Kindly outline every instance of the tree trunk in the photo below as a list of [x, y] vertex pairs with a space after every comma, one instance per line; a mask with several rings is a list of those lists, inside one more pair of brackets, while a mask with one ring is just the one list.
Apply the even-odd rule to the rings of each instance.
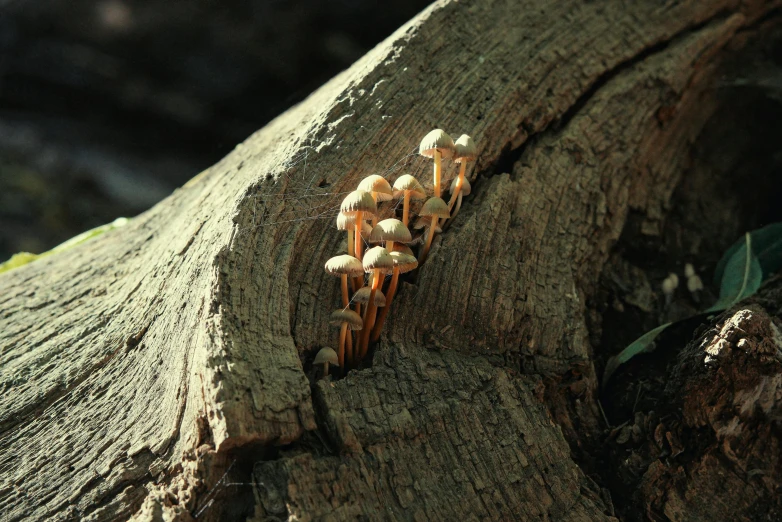
[[[690, 164], [692, 145], [721, 106], [714, 85], [727, 58], [780, 21], [779, 1], [571, 2], [438, 2], [321, 89], [238, 146], [231, 154], [123, 229], [0, 276], [0, 517], [4, 520], [105, 520], [135, 516], [138, 520], [329, 519], [477, 520], [610, 520], [613, 503], [589, 456], [602, 442], [604, 425], [597, 400], [596, 356], [589, 329], [600, 309], [592, 304], [605, 263], [632, 213], [646, 237], [660, 237], [674, 189]], [[367, 174], [380, 172], [393, 180], [403, 171], [430, 180], [431, 162], [414, 154], [420, 137], [434, 127], [473, 136], [480, 151], [475, 167], [467, 171], [474, 188], [456, 219], [435, 242], [426, 264], [401, 285], [382, 337], [365, 367], [336, 380], [316, 380], [312, 360], [320, 346], [335, 344], [338, 334], [327, 319], [340, 302], [338, 281], [322, 271], [326, 259], [340, 252], [345, 237], [333, 227], [340, 200]], [[637, 487], [635, 506], [683, 520], [710, 503], [685, 467], [666, 483], [666, 462], [654, 461], [658, 474]], [[757, 417], [762, 441], [779, 451], [774, 415]], [[736, 518], [770, 515], [768, 510], [733, 503]], [[668, 401], [681, 400], [690, 375], [681, 371]], [[701, 426], [709, 423], [696, 412], [705, 395], [693, 394], [686, 407]], [[676, 505], [651, 501], [660, 491], [685, 492]], [[726, 370], [724, 386], [730, 388], [737, 376]], [[778, 475], [769, 474], [766, 487], [779, 486]], [[727, 463], [700, 468], [714, 474]], [[778, 389], [779, 371], [768, 377]]]

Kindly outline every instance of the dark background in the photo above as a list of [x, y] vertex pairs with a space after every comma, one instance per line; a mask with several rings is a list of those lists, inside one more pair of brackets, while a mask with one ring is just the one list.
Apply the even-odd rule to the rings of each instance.
[[246, 137], [345, 68], [429, 4], [428, 0], [395, 0], [391, 2], [345, 0], [0, 0], [0, 263], [17, 251], [41, 252], [82, 231], [111, 221], [116, 217], [137, 215], [225, 155]]

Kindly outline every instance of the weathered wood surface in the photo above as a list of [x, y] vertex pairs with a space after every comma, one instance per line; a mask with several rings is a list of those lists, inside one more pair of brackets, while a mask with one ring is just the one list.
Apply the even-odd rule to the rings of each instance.
[[[646, 215], [646, 231], [654, 234], [687, 159], [688, 146], [716, 106], [710, 88], [726, 45], [740, 43], [779, 2], [495, 2], [438, 2], [312, 96], [237, 147], [232, 154], [122, 230], [0, 277], [0, 515], [3, 520], [102, 519], [178, 517], [220, 518], [220, 502], [203, 510], [199, 500], [232, 460], [257, 455], [260, 448], [289, 445], [284, 455], [255, 467], [257, 490], [257, 519], [287, 508], [303, 518], [351, 519], [361, 513], [386, 519], [453, 518], [599, 520], [608, 518], [611, 508], [569, 457], [564, 437], [575, 446], [597, 434], [596, 383], [585, 322], [586, 302], [630, 208]], [[366, 173], [385, 172], [392, 178], [404, 171], [429, 180], [430, 162], [408, 155], [428, 129], [471, 134], [480, 148], [473, 193], [456, 221], [436, 243], [416, 282], [403, 284], [373, 366], [332, 384], [318, 383], [313, 396], [306, 372], [314, 350], [336, 337], [326, 318], [338, 302], [336, 281], [321, 270], [326, 259], [338, 252], [342, 238], [332, 223], [339, 201]], [[311, 432], [322, 435], [326, 454], [299, 443]], [[463, 496], [448, 500], [448, 484], [454, 484]], [[466, 431], [456, 439], [439, 428]], [[431, 465], [449, 468], [445, 479]]]

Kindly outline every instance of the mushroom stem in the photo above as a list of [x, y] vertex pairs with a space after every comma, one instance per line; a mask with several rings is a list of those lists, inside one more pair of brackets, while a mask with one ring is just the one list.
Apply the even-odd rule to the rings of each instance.
[[349, 304], [348, 288], [347, 281], [347, 274], [341, 274], [342, 304], [343, 308], [348, 308]]
[[369, 336], [374, 324], [377, 308], [374, 301], [376, 293], [382, 279], [380, 272], [380, 270], [373, 270], [373, 279], [363, 327], [362, 331], [361, 341], [359, 344], [359, 357], [363, 359], [368, 350]]
[[451, 215], [451, 219], [453, 219], [458, 213], [462, 204], [463, 194], [460, 193], [458, 196], [455, 208], [452, 214]]
[[354, 229], [350, 229], [347, 231], [348, 235], [348, 255], [350, 255], [355, 257], [354, 238]]
[[323, 363], [323, 376], [326, 377], [329, 375], [329, 362], [327, 361]]
[[[369, 222], [373, 229], [377, 222], [377, 215], [370, 217]], [[377, 205], [377, 196], [375, 192], [370, 192], [372, 198], [376, 205]]]
[[396, 265], [393, 269], [392, 278], [386, 296], [386, 304], [381, 311], [380, 315], [374, 325], [373, 324], [371, 339], [373, 342], [378, 340], [383, 326], [390, 309], [397, 287], [400, 273], [400, 269]]
[[409, 218], [409, 210], [411, 195], [411, 191], [405, 189], [404, 193], [403, 208], [403, 219], [402, 221], [405, 226], [408, 226]]
[[434, 237], [438, 221], [438, 216], [432, 216], [431, 220], [431, 225], [429, 228], [429, 233], [425, 244], [419, 259], [419, 264], [423, 264], [426, 259]]
[[448, 208], [449, 212], [453, 209], [455, 202], [456, 204], [457, 197], [461, 195], [461, 190], [465, 174], [466, 166], [466, 162], [462, 161], [460, 164], [460, 169], [456, 185], [449, 201]]
[[434, 188], [434, 193], [435, 197], [440, 197], [441, 166], [441, 154], [439, 150], [435, 148], [434, 155], [434, 170], [433, 174]]
[[[353, 336], [352, 332], [348, 332], [346, 336], [346, 358], [351, 364], [354, 360], [353, 345]], [[346, 370], [346, 367], [343, 367], [343, 375]]]
[[359, 211], [356, 213], [355, 228], [355, 250], [356, 254], [355, 257], [361, 261], [362, 259], [362, 252], [363, 242], [361, 234], [363, 215], [363, 211]]
[[348, 322], [343, 322], [341, 326], [340, 332], [340, 336], [338, 354], [339, 366], [344, 369], [345, 351], [345, 344], [348, 325]]

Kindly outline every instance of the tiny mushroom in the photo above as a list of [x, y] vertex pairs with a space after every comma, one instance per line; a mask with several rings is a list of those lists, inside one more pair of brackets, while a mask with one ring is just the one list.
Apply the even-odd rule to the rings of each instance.
[[427, 200], [424, 204], [419, 213], [423, 217], [431, 216], [431, 223], [426, 242], [419, 258], [421, 264], [425, 261], [432, 243], [433, 238], [435, 234], [439, 219], [443, 218], [447, 219], [450, 215], [447, 204], [440, 197], [434, 197]]
[[340, 327], [340, 334], [338, 356], [339, 367], [344, 368], [346, 338], [347, 340], [348, 352], [347, 356], [350, 361], [353, 357], [352, 348], [352, 336], [347, 335], [347, 330], [361, 330], [363, 326], [363, 321], [359, 314], [349, 309], [340, 309], [333, 312], [330, 319], [331, 324]]
[[408, 243], [412, 241], [412, 236], [407, 226], [397, 219], [392, 218], [381, 221], [373, 228], [369, 238], [369, 243], [374, 243], [385, 242], [385, 246], [389, 251], [393, 250], [394, 242], [403, 243]]
[[669, 276], [664, 279], [661, 285], [662, 290], [665, 297], [665, 301], [666, 307], [670, 305], [672, 301], [674, 292], [678, 285], [678, 277], [675, 273], [670, 273]]
[[473, 141], [470, 136], [463, 134], [457, 140], [454, 145], [453, 161], [460, 164], [459, 176], [454, 181], [455, 186], [452, 190], [452, 195], [448, 204], [449, 211], [452, 210], [455, 203], [462, 189], [462, 185], [465, 181], [465, 177], [466, 163], [470, 161], [475, 161], [477, 154], [477, 149]]
[[347, 215], [341, 212], [338, 213], [336, 221], [336, 225], [338, 230], [347, 232], [348, 242], [348, 255], [355, 256], [354, 243], [355, 221], [355, 215]]
[[[471, 191], [471, 186], [470, 182], [466, 179], [464, 179], [460, 189], [456, 198], [456, 204], [450, 217], [452, 219], [457, 215], [460, 209], [463, 197], [470, 195]], [[456, 178], [452, 184], [451, 189], [452, 195], [455, 190], [456, 181], [460, 178]], [[454, 199], [453, 194], [452, 196], [449, 202], [449, 210]]]
[[441, 158], [449, 158], [453, 155], [454, 149], [454, 143], [451, 137], [441, 129], [435, 129], [427, 134], [422, 140], [419, 146], [419, 154], [434, 159], [433, 179], [434, 189], [434, 195], [439, 198], [441, 194]]
[[700, 277], [693, 271], [691, 275], [687, 279], [687, 288], [696, 303], [700, 303], [700, 293], [704, 287], [703, 283]]
[[393, 187], [393, 197], [403, 197], [403, 217], [402, 222], [406, 227], [409, 223], [409, 214], [410, 200], [420, 200], [426, 198], [426, 194], [424, 189], [418, 180], [410, 174], [404, 174], [395, 181]]
[[347, 282], [348, 277], [353, 278], [363, 276], [364, 272], [362, 262], [353, 256], [349, 255], [339, 255], [329, 259], [325, 265], [325, 271], [330, 274], [341, 277], [342, 297], [342, 306], [346, 309], [349, 305], [349, 300]]
[[[371, 292], [371, 287], [368, 286], [364, 286], [357, 291], [353, 296], [353, 301], [359, 303], [364, 304], [368, 303], [370, 298]], [[375, 294], [374, 301], [375, 306], [380, 307], [384, 307], [386, 303], [386, 298], [382, 291], [378, 289]]]
[[372, 329], [372, 341], [378, 341], [384, 323], [389, 312], [397, 289], [398, 283], [399, 275], [413, 270], [418, 267], [418, 262], [410, 248], [404, 245], [394, 245], [394, 250], [390, 254], [394, 263], [391, 282], [388, 288], [385, 306], [383, 308]]
[[323, 364], [323, 376], [325, 377], [329, 375], [329, 365], [339, 365], [339, 362], [337, 354], [332, 348], [325, 347], [320, 350], [316, 356], [314, 360], [314, 364]]
[[392, 272], [393, 268], [393, 259], [390, 254], [389, 250], [383, 247], [374, 247], [368, 250], [363, 260], [363, 265], [365, 272], [372, 274], [372, 284], [368, 301], [369, 301], [364, 318], [364, 328], [359, 345], [359, 356], [362, 358], [366, 355], [368, 348], [369, 335], [375, 320], [377, 307], [375, 304], [375, 296], [384, 278], [384, 274]]
[[[379, 175], [373, 174], [363, 179], [358, 186], [357, 189], [370, 193], [376, 204], [382, 202], [391, 200], [393, 197], [392, 187], [386, 179]], [[376, 223], [377, 216], [372, 217], [372, 226]]]
[[691, 263], [686, 263], [684, 267], [684, 273], [685, 277], [689, 279], [690, 278], [696, 274], [694, 267]]
[[362, 249], [363, 243], [361, 240], [361, 234], [363, 226], [363, 220], [366, 215], [375, 216], [377, 213], [377, 207], [375, 201], [368, 192], [360, 190], [356, 190], [348, 194], [348, 195], [343, 201], [340, 208], [341, 212], [349, 216], [355, 216], [355, 225], [356, 229], [355, 234], [355, 248], [356, 256], [360, 261], [362, 258]]

